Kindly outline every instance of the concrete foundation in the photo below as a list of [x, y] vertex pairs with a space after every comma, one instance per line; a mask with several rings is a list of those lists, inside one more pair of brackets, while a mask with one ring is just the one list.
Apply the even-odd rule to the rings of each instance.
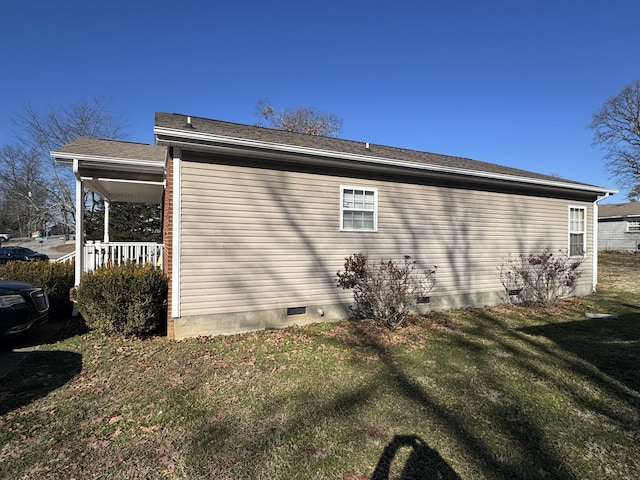
[[[284, 328], [297, 325], [306, 325], [326, 321], [339, 321], [348, 318], [350, 314], [349, 305], [313, 305], [304, 307], [304, 313], [285, 308], [207, 315], [189, 316], [174, 319], [174, 331], [176, 340], [193, 337], [236, 334], [251, 331], [275, 328]], [[424, 303], [418, 306], [421, 312], [495, 305], [506, 302], [507, 298], [503, 292], [481, 292], [449, 296], [437, 296], [429, 297], [428, 303]]]

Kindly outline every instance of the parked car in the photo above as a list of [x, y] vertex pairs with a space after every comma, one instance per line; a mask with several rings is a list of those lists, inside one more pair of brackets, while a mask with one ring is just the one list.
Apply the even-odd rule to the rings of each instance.
[[42, 288], [26, 283], [12, 281], [0, 280], [0, 338], [15, 335], [26, 331], [47, 321], [49, 316], [49, 300], [47, 294]]
[[45, 254], [39, 253], [24, 247], [11, 246], [9, 247], [0, 247], [0, 265], [7, 263], [9, 261], [42, 261], [49, 260], [49, 257]]
[[12, 237], [12, 235], [7, 233], [1, 233], [0, 236], [0, 242], [5, 242], [11, 239]]

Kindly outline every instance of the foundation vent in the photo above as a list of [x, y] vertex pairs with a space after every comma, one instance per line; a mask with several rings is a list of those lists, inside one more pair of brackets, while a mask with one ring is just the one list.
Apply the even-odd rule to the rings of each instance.
[[303, 307], [293, 307], [287, 308], [287, 316], [300, 315], [306, 314], [306, 307], [302, 306]]

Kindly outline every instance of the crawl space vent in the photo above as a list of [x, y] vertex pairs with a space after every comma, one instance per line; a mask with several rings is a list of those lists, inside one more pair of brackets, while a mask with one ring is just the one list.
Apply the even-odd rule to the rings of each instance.
[[306, 314], [306, 307], [289, 307], [291, 308], [287, 308], [287, 316], [297, 315], [301, 315]]

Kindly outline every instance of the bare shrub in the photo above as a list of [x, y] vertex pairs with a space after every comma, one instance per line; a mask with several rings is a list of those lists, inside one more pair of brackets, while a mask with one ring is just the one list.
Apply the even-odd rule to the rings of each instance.
[[510, 301], [522, 303], [531, 303], [549, 307], [561, 298], [569, 296], [574, 292], [582, 273], [579, 268], [584, 261], [584, 258], [569, 257], [566, 251], [559, 250], [555, 255], [548, 246], [540, 253], [531, 253], [527, 255], [509, 256], [505, 262], [498, 269], [501, 282], [505, 288]]
[[406, 318], [416, 306], [419, 299], [426, 296], [435, 286], [436, 282], [435, 276], [437, 267], [427, 271], [420, 270], [410, 256], [405, 255], [402, 264], [391, 260], [382, 260], [375, 264], [369, 263], [367, 254], [361, 253], [355, 253], [345, 259], [344, 272], [337, 272], [338, 287], [353, 290], [355, 305], [351, 307], [354, 316], [358, 318], [371, 318], [380, 322], [389, 328], [394, 329], [402, 325]]

